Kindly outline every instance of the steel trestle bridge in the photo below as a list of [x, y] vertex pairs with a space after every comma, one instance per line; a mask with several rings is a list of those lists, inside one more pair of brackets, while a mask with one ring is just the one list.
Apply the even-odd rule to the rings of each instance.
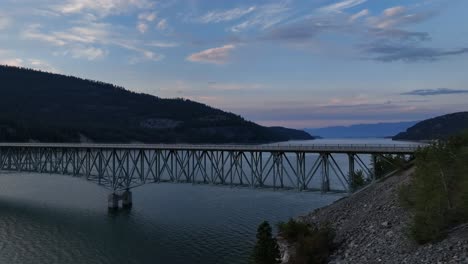
[[[335, 154], [347, 155], [348, 164], [347, 172], [354, 172], [357, 166], [370, 178], [375, 177], [375, 169], [371, 168], [368, 163], [363, 160], [362, 155], [371, 155], [372, 160], [371, 164], [375, 164], [376, 158], [386, 154], [411, 155], [421, 146], [413, 144], [383, 145], [355, 144], [325, 145], [204, 145], [162, 144], [158, 145], [136, 144], [60, 144], [38, 143], [0, 143], [0, 170], [70, 175], [92, 181], [111, 190], [113, 194], [109, 195], [109, 207], [114, 207], [120, 198], [124, 204], [131, 205], [131, 189], [144, 184], [165, 182], [241, 186], [256, 188], [295, 189], [302, 191], [350, 191], [349, 173], [343, 173], [347, 170], [335, 160]], [[330, 182], [338, 183], [338, 189]], [[116, 195], [120, 191], [124, 191], [122, 195]]]

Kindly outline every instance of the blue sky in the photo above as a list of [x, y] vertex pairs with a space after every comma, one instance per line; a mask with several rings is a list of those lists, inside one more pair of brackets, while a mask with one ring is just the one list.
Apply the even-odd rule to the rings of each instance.
[[280, 125], [300, 128], [391, 121], [419, 120], [445, 113], [468, 110], [468, 0], [248, 0], [230, 1], [196, 0], [1, 0], [0, 5], [0, 64], [22, 66], [114, 83], [135, 91], [165, 97], [184, 97], [237, 113], [249, 119], [265, 125]]

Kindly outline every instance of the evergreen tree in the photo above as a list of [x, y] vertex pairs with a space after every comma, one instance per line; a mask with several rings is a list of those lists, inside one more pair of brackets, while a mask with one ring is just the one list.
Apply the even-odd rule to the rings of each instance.
[[281, 263], [280, 258], [280, 253], [278, 245], [276, 239], [272, 235], [272, 229], [270, 225], [267, 221], [262, 222], [257, 229], [257, 240], [252, 257], [252, 262], [255, 264], [277, 264]]

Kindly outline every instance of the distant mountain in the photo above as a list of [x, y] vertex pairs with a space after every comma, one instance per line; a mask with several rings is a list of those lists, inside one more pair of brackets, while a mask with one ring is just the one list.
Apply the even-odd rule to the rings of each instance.
[[418, 122], [416, 121], [412, 121], [410, 122], [387, 123], [367, 124], [360, 124], [348, 126], [338, 126], [321, 128], [313, 129], [304, 129], [312, 135], [321, 137], [326, 138], [377, 138], [390, 137], [398, 133], [404, 131]]
[[126, 143], [133, 142], [156, 143], [175, 143], [179, 142], [194, 143], [261, 143], [299, 139], [314, 139], [303, 131], [280, 128], [267, 128], [245, 120], [240, 116], [185, 99], [164, 99], [150, 95], [132, 92], [110, 84], [67, 76], [36, 71], [14, 67], [0, 66], [0, 142], [24, 142], [29, 141], [52, 142], [113, 142]]
[[395, 140], [423, 140], [444, 139], [449, 137], [463, 132], [468, 130], [468, 112], [460, 112], [441, 116], [422, 121], [411, 127], [406, 130], [406, 132], [400, 133], [392, 138]]

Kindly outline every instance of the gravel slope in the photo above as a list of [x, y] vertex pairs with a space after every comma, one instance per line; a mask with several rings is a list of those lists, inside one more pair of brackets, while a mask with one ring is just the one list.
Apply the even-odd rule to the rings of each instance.
[[464, 263], [468, 263], [468, 225], [461, 226], [451, 231], [446, 239], [437, 243], [419, 246], [406, 237], [405, 233], [410, 219], [409, 213], [398, 205], [398, 188], [403, 184], [407, 184], [414, 170], [414, 168], [376, 183], [361, 191], [347, 198], [342, 199], [331, 205], [317, 210], [299, 219], [311, 223], [330, 222], [336, 231], [336, 241], [338, 248], [330, 259], [330, 263]]

